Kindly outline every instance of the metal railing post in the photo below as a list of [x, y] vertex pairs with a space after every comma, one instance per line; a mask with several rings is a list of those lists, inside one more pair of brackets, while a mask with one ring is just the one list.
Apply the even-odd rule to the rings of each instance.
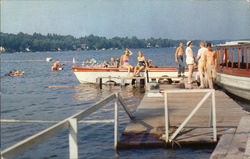
[[198, 110], [209, 96], [211, 93], [212, 92], [208, 92], [197, 105], [189, 115], [184, 121], [178, 128], [170, 138], [170, 140], [173, 140], [182, 129], [192, 117]]
[[169, 122], [168, 118], [169, 120], [168, 113], [168, 107], [167, 96], [167, 92], [164, 92], [164, 98], [165, 112], [165, 138], [166, 136], [165, 141], [167, 143], [169, 139]]
[[213, 90], [212, 93], [212, 107], [213, 121], [213, 133], [214, 141], [216, 142], [217, 141], [217, 137], [216, 124], [216, 112], [215, 97], [215, 90]]
[[211, 90], [211, 104], [209, 108], [209, 121], [208, 126], [211, 127], [212, 127], [213, 121], [212, 122], [213, 118], [213, 104], [212, 99], [213, 101], [213, 95]]
[[116, 97], [114, 107], [114, 149], [116, 150], [117, 149], [118, 139], [118, 93], [116, 93]]
[[76, 118], [73, 118], [68, 120], [69, 122], [69, 130], [70, 128], [69, 136], [69, 158], [72, 159], [78, 159], [78, 137], [77, 130], [78, 132], [77, 128], [78, 130], [77, 125], [77, 120]]

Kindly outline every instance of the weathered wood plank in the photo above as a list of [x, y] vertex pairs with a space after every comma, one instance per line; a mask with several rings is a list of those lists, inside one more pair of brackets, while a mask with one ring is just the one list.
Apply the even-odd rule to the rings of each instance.
[[243, 159], [250, 159], [250, 135], [249, 133], [246, 147], [246, 149]]
[[226, 159], [242, 159], [246, 149], [246, 145], [248, 137], [250, 133], [250, 116], [245, 116], [241, 118], [240, 123], [237, 129], [234, 137], [231, 144], [227, 154]]
[[[126, 140], [121, 140], [119, 144], [126, 145], [133, 144], [132, 139], [129, 139], [129, 136], [133, 136], [133, 141], [137, 136], [133, 134], [140, 134], [139, 136], [146, 134], [151, 134], [159, 139], [159, 143], [163, 141], [161, 138], [165, 131], [164, 101], [164, 97], [157, 97], [151, 98], [146, 96], [145, 95], [134, 114], [136, 120], [129, 123], [125, 128], [121, 137], [121, 139], [125, 139], [123, 135], [126, 135]], [[176, 141], [181, 144], [187, 145], [191, 145], [195, 143], [213, 143], [213, 129], [208, 126], [209, 117], [212, 100], [209, 98], [202, 106], [198, 111], [191, 119], [184, 128], [181, 134], [177, 136]], [[189, 91], [194, 93], [174, 93], [168, 95], [168, 103], [170, 124], [170, 128], [169, 132], [171, 136], [171, 134], [183, 121], [187, 117], [197, 104], [201, 100], [205, 93], [196, 93], [195, 90], [184, 90], [184, 92], [188, 92]], [[218, 90], [215, 92], [216, 100], [217, 128], [218, 136], [222, 136], [227, 129], [237, 127], [242, 116], [248, 115], [234, 100], [233, 100], [223, 92]], [[174, 85], [160, 85], [160, 89], [174, 89], [181, 90]], [[142, 142], [150, 148], [150, 144], [153, 148], [157, 140], [156, 138], [154, 142], [145, 140]]]
[[231, 143], [236, 130], [235, 128], [230, 128], [232, 129], [228, 129], [223, 135], [220, 139], [215, 149], [210, 157], [210, 159], [221, 159], [225, 157], [226, 156]]

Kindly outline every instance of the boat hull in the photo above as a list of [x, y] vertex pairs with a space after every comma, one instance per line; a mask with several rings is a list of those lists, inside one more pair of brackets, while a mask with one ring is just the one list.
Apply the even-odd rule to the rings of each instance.
[[239, 76], [222, 73], [218, 73], [217, 71], [217, 75], [216, 84], [222, 87], [226, 90], [232, 94], [233, 94], [240, 97], [250, 101], [250, 78], [248, 77]]
[[[121, 81], [120, 77], [126, 77], [131, 76], [134, 74], [132, 73], [128, 74], [127, 70], [123, 69], [113, 68], [106, 68], [88, 67], [72, 67], [72, 69], [76, 77], [79, 81], [81, 83], [95, 83], [97, 82], [97, 78], [102, 77], [102, 82], [105, 83], [109, 81], [113, 81], [117, 83], [120, 83]], [[177, 69], [174, 67], [159, 67], [157, 68], [152, 68], [148, 69], [148, 77], [150, 77], [150, 79], [154, 77], [158, 78], [163, 76], [176, 77], [177, 77]], [[146, 77], [147, 75], [145, 71], [143, 71], [139, 73], [141, 77]], [[125, 83], [131, 83], [131, 79], [126, 79]], [[187, 70], [186, 73], [185, 75], [187, 75]]]

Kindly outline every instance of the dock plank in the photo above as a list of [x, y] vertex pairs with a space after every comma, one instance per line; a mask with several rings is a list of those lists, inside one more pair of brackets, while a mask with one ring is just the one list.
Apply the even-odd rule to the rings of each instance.
[[246, 147], [246, 149], [243, 159], [250, 159], [250, 135], [249, 133]]
[[[145, 95], [142, 100], [134, 114], [136, 120], [130, 122], [125, 128], [121, 136], [119, 144], [124, 148], [127, 146], [131, 148], [135, 145], [141, 145], [132, 141], [137, 137], [142, 136], [146, 134], [152, 138], [149, 140], [143, 140], [143, 145], [149, 147], [155, 147], [156, 143], [158, 143], [158, 146], [165, 146], [163, 140], [162, 136], [165, 130], [164, 102], [164, 97], [149, 97]], [[200, 143], [208, 144], [209, 143], [214, 144], [213, 139], [213, 133], [212, 128], [208, 126], [209, 122], [209, 118], [211, 105], [211, 99], [209, 98], [188, 123], [182, 131], [181, 135], [178, 135], [175, 140], [179, 143], [183, 145], [190, 145]], [[229, 128], [235, 128], [237, 127], [242, 116], [248, 115], [235, 101], [234, 101], [223, 92], [217, 89], [215, 92], [217, 119], [217, 125], [218, 137], [222, 136]], [[189, 94], [181, 93], [179, 94], [169, 94], [168, 97], [169, 114], [170, 122], [170, 135], [185, 119], [194, 108], [199, 101], [204, 97], [204, 93], [195, 93]], [[179, 89], [179, 87], [174, 85], [160, 85], [161, 89]]]
[[235, 133], [236, 129], [235, 128], [231, 128], [227, 130], [223, 135], [220, 140], [218, 144], [217, 144], [215, 149], [210, 157], [210, 159], [220, 159], [225, 158], [226, 154], [227, 156], [228, 150], [229, 148]]
[[248, 137], [250, 133], [250, 116], [244, 116], [240, 121], [240, 123], [238, 127], [229, 149], [227, 154], [226, 159], [242, 159], [245, 153], [247, 144]]

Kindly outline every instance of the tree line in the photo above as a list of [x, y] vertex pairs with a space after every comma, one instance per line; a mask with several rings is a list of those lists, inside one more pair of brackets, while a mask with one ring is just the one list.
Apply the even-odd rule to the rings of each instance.
[[[148, 48], [169, 47], [178, 46], [178, 41], [176, 40], [157, 38], [139, 39], [135, 36], [131, 37], [132, 38], [126, 37], [114, 37], [109, 39], [105, 37], [102, 37], [93, 35], [77, 38], [73, 36], [69, 35], [63, 35], [51, 34], [43, 35], [39, 33], [33, 33], [32, 35], [21, 32], [17, 34], [6, 33], [0, 32], [0, 46], [5, 48], [6, 52], [16, 52], [39, 51], [58, 51], [81, 50], [90, 50], [111, 49], [134, 48]], [[193, 42], [198, 45], [198, 40]], [[182, 40], [185, 42], [187, 40]]]

